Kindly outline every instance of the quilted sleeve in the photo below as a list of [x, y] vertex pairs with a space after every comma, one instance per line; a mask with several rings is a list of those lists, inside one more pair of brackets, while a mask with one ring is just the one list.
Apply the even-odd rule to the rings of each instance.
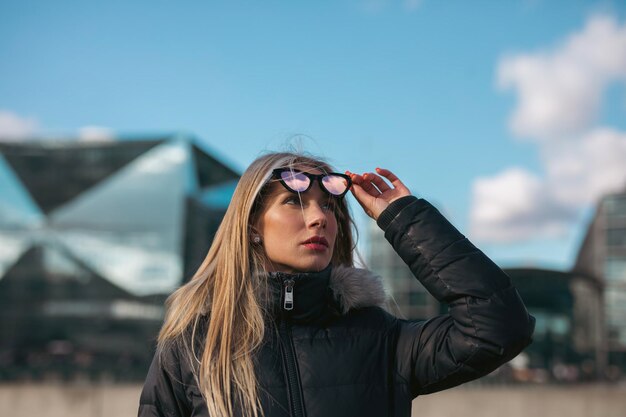
[[190, 415], [190, 405], [185, 393], [184, 386], [181, 380], [180, 364], [175, 345], [171, 345], [163, 350], [163, 352], [155, 354], [143, 387], [140, 397], [140, 401], [138, 413], [138, 417], [181, 417]]
[[409, 195], [394, 202], [378, 218], [378, 224], [385, 232], [385, 236], [416, 277], [433, 296], [448, 305], [448, 313], [425, 321], [400, 320], [398, 328], [397, 359], [397, 370], [410, 384], [413, 397], [452, 387], [487, 374], [514, 357], [531, 342], [535, 319], [529, 315], [517, 291], [506, 274], [457, 230], [427, 201]]

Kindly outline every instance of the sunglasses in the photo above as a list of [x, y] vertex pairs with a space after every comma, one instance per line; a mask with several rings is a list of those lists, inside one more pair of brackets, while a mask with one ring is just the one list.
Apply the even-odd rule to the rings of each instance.
[[318, 181], [321, 189], [327, 193], [338, 198], [343, 197], [348, 191], [352, 183], [351, 178], [347, 175], [339, 173], [313, 174], [307, 172], [303, 172], [292, 168], [278, 168], [273, 171], [273, 177], [279, 179], [281, 184], [288, 190], [295, 193], [302, 193], [309, 190], [314, 181]]

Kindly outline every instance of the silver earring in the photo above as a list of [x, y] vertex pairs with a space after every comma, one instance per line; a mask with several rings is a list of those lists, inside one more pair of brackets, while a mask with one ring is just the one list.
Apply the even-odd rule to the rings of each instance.
[[254, 235], [253, 237], [253, 241], [255, 244], [259, 244], [261, 241], [261, 237], [258, 235]]

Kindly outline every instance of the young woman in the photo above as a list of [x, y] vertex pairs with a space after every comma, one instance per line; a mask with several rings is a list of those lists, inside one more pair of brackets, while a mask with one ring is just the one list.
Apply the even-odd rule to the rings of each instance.
[[[318, 159], [290, 153], [272, 153], [255, 160], [242, 176], [206, 258], [192, 279], [169, 297], [155, 357], [141, 393], [139, 416], [238, 416], [253, 417], [411, 416], [411, 401], [419, 395], [442, 390], [485, 375], [517, 355], [531, 340], [534, 322], [508, 277], [449, 223], [430, 203], [412, 196], [400, 180], [388, 170], [378, 168], [374, 174], [334, 173], [330, 166]], [[344, 197], [349, 190], [372, 219], [384, 230], [387, 239], [430, 293], [449, 306], [449, 313], [424, 321], [401, 320], [385, 311], [385, 294], [380, 279], [367, 271], [353, 267], [352, 223]]]

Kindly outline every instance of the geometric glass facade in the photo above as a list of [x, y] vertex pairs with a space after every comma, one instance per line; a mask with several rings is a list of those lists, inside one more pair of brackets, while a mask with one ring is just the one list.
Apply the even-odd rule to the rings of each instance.
[[608, 365], [614, 365], [626, 372], [626, 193], [606, 195], [599, 203], [594, 219], [590, 225], [578, 255], [575, 270], [586, 273], [599, 279], [603, 283], [605, 329], [607, 348], [607, 359]]
[[45, 142], [0, 143], [0, 380], [52, 378], [101, 378], [135, 380], [143, 379], [151, 358], [154, 339], [162, 321], [164, 298], [193, 274], [203, 259], [230, 200], [239, 175], [203, 150], [189, 137], [173, 136], [146, 140], [127, 140], [100, 142]]
[[[606, 247], [606, 254], [604, 267], [605, 289], [605, 304], [607, 320], [607, 332], [609, 345], [611, 350], [622, 352], [626, 355], [626, 195], [612, 195], [605, 198], [600, 206], [604, 213], [604, 228]], [[621, 360], [626, 360], [625, 356]]]

